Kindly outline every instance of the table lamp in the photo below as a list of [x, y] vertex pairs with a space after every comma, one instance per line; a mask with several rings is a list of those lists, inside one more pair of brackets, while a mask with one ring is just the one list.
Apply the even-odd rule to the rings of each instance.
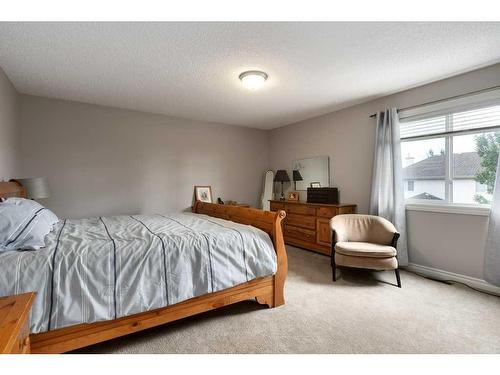
[[277, 170], [274, 178], [274, 182], [281, 182], [281, 193], [280, 200], [285, 200], [285, 198], [283, 188], [283, 183], [285, 182], [289, 182], [290, 180], [289, 176], [286, 170]]
[[297, 190], [296, 186], [296, 182], [299, 181], [303, 181], [303, 179], [299, 171], [300, 170], [293, 170], [293, 178], [292, 176], [294, 183], [294, 190]]
[[25, 189], [27, 198], [33, 200], [46, 198], [50, 197], [50, 193], [49, 189], [48, 180], [46, 177], [34, 177], [36, 178], [17, 179]]

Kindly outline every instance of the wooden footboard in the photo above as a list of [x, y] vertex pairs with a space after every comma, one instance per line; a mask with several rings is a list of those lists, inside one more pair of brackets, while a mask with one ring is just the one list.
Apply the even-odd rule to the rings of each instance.
[[235, 206], [205, 203], [197, 201], [193, 207], [193, 212], [203, 214], [228, 220], [235, 222], [254, 226], [268, 233], [273, 242], [277, 257], [277, 271], [274, 277], [274, 289], [272, 298], [264, 300], [258, 298], [258, 302], [267, 304], [271, 307], [279, 306], [284, 304], [284, 285], [287, 273], [287, 267], [288, 267], [286, 250], [283, 237], [282, 228], [282, 221], [286, 215], [285, 211], [281, 211], [273, 212], [250, 208], [243, 208]]
[[270, 236], [273, 242], [277, 257], [277, 271], [275, 275], [252, 280], [225, 290], [208, 294], [166, 307], [109, 321], [87, 324], [82, 324], [30, 336], [32, 353], [61, 353], [73, 350], [153, 327], [252, 298], [256, 298], [257, 302], [273, 307], [284, 305], [284, 285], [287, 273], [287, 257], [282, 232], [282, 227], [281, 223], [285, 216], [285, 211], [269, 212], [255, 209], [196, 202], [193, 208], [193, 212], [207, 215], [254, 226], [267, 232]]

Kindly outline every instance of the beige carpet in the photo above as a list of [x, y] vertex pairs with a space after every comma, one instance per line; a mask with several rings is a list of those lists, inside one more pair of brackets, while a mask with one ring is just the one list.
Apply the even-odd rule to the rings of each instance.
[[275, 309], [268, 309], [249, 301], [118, 339], [77, 351], [81, 353], [500, 353], [500, 298], [481, 293], [459, 285], [451, 285], [429, 280], [407, 272], [402, 272], [402, 290], [395, 287], [394, 272], [375, 272], [351, 270], [342, 270], [342, 277], [335, 283], [331, 282], [330, 258], [288, 246], [289, 262], [289, 274], [286, 286], [286, 305]]

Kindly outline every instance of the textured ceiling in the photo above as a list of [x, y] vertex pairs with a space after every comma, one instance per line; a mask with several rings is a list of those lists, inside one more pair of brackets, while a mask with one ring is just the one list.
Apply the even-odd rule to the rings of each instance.
[[[329, 112], [356, 103], [491, 64], [500, 61], [500, 23], [0, 23], [0, 64], [19, 92], [30, 94], [132, 109], [192, 119], [269, 129]], [[244, 89], [238, 79], [240, 72], [251, 69], [260, 69], [269, 73], [269, 80], [262, 89], [254, 92]]]

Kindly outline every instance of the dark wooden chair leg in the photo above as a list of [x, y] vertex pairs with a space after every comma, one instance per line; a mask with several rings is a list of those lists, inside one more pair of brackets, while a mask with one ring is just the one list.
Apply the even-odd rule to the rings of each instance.
[[332, 278], [335, 283], [336, 280], [336, 272], [335, 253], [335, 233], [333, 233], [332, 244], [331, 260], [332, 274]]
[[401, 287], [401, 283], [399, 269], [395, 269], [395, 273], [397, 282], [397, 285], [400, 289]]
[[333, 253], [332, 262], [332, 278], [335, 283], [336, 280], [336, 266], [334, 258], [334, 254]]

